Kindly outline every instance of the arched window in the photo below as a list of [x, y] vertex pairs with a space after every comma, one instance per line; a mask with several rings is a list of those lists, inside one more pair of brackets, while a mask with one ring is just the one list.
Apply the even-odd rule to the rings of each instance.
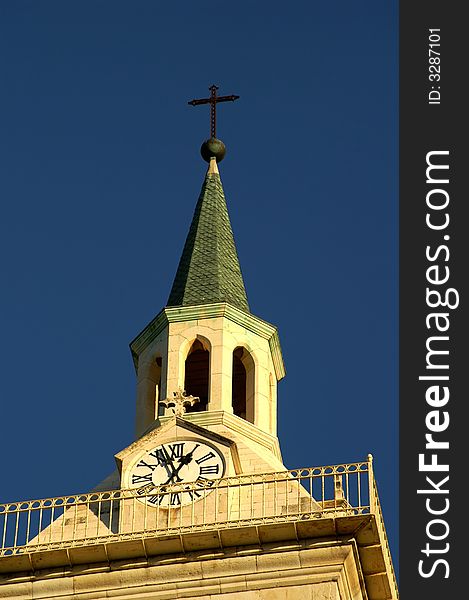
[[195, 403], [192, 407], [187, 407], [187, 412], [197, 412], [207, 410], [209, 391], [209, 376], [210, 354], [204, 347], [200, 340], [195, 340], [190, 349], [185, 362], [185, 373], [184, 388], [187, 395], [195, 396], [200, 398], [199, 402]]
[[233, 353], [232, 386], [232, 405], [234, 414], [254, 424], [254, 362], [248, 351], [242, 347], [237, 347]]

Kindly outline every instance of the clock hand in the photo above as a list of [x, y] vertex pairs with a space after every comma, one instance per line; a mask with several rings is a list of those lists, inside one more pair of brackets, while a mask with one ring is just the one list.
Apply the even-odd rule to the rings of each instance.
[[166, 460], [166, 465], [164, 465], [169, 467], [170, 462], [170, 473], [168, 469], [166, 469], [169, 476], [168, 480], [162, 485], [165, 485], [169, 483], [173, 483], [176, 476], [178, 482], [182, 481], [178, 475], [179, 470], [182, 465], [181, 465], [176, 469], [174, 466], [173, 460], [170, 457], [167, 451], [163, 445], [162, 450]]
[[[175, 469], [173, 462], [168, 453], [168, 452], [164, 446], [162, 446], [162, 453], [164, 457], [163, 465], [166, 470], [170, 480], [173, 476]], [[171, 466], [168, 464], [169, 462]]]
[[172, 476], [162, 485], [165, 485], [171, 482], [174, 477], [177, 477], [177, 482], [183, 481], [178, 475], [179, 472], [183, 466], [189, 464], [192, 460], [194, 451], [199, 447], [198, 443], [190, 452], [180, 458], [180, 463], [178, 467], [174, 470]]

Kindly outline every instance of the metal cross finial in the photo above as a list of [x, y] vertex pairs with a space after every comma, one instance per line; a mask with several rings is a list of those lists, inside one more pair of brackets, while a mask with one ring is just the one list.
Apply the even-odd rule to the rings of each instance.
[[221, 102], [234, 101], [240, 98], [238, 95], [222, 96], [217, 96], [218, 86], [214, 85], [209, 86], [210, 93], [210, 97], [202, 99], [195, 99], [188, 102], [188, 104], [194, 106], [204, 104], [210, 104], [210, 128], [211, 138], [216, 138], [216, 107], [217, 103]]
[[173, 399], [168, 398], [159, 402], [159, 404], [167, 408], [173, 408], [174, 415], [180, 417], [185, 415], [188, 406], [193, 406], [195, 403], [200, 401], [200, 397], [195, 397], [191, 395], [186, 395], [186, 393], [182, 388], [178, 388], [177, 392], [173, 392]]

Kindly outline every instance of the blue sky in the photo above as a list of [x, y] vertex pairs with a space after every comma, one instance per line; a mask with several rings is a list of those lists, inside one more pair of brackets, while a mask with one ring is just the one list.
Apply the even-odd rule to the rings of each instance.
[[128, 344], [165, 305], [206, 168], [198, 149], [209, 133], [208, 108], [187, 106], [187, 100], [208, 95], [208, 86], [216, 82], [222, 94], [240, 94], [240, 101], [220, 106], [217, 133], [229, 149], [220, 169], [252, 313], [278, 326], [287, 372], [279, 387], [279, 436], [285, 464], [291, 468], [362, 460], [373, 452], [380, 495], [394, 558], [397, 563], [398, 459], [397, 338], [398, 334], [397, 1], [192, 3], [105, 0], [77, 2], [6, 0], [0, 4], [0, 159], [1, 179], [0, 257], [1, 265], [0, 325], [2, 334], [0, 369], [2, 464], [1, 501], [60, 495], [88, 490], [115, 468], [113, 455], [133, 440], [135, 377]]

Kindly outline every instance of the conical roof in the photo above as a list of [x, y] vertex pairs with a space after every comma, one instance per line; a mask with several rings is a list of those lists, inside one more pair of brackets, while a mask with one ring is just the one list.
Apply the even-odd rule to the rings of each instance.
[[249, 313], [249, 308], [223, 189], [215, 159], [212, 157], [200, 194], [168, 301], [167, 306], [188, 306], [222, 302], [226, 302]]

